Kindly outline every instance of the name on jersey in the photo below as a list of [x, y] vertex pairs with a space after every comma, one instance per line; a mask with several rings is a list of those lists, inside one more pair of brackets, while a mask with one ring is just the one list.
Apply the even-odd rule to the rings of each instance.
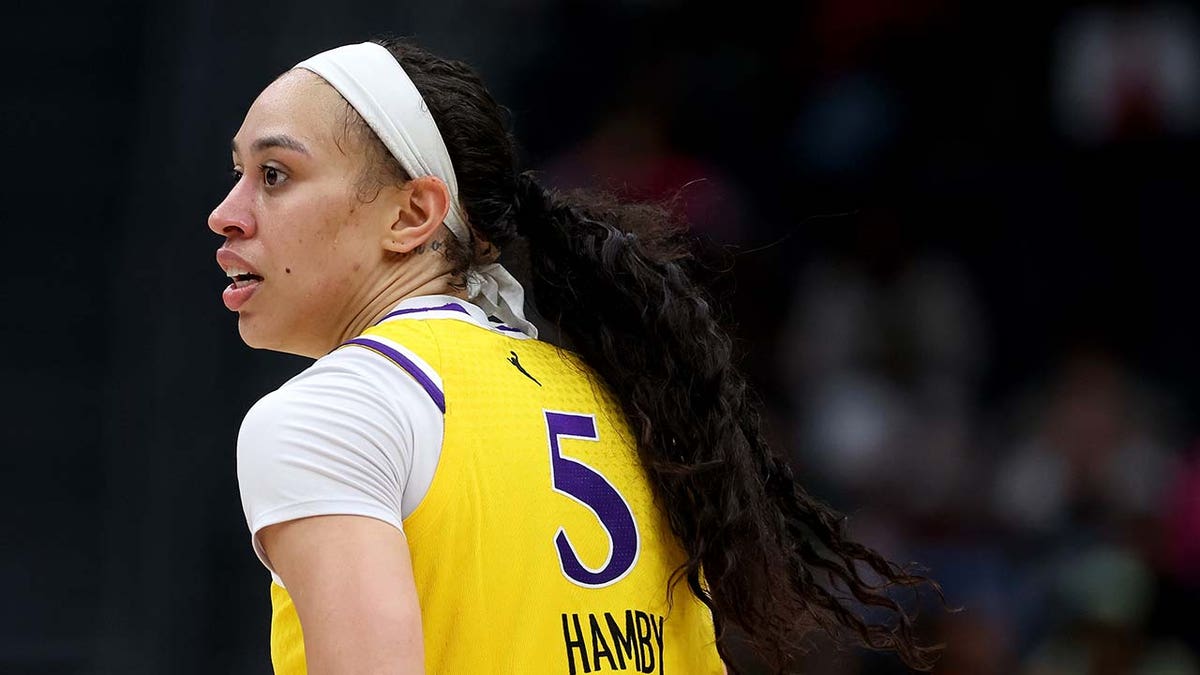
[[600, 671], [622, 671], [663, 674], [663, 633], [664, 617], [636, 610], [626, 609], [623, 615], [606, 612], [602, 614], [561, 614], [562, 627], [570, 675]]

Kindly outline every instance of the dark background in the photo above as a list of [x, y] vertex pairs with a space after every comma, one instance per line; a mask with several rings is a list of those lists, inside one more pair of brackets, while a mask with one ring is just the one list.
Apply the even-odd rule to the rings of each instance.
[[[0, 135], [5, 153], [0, 210], [8, 277], [3, 287], [4, 398], [0, 548], [0, 673], [267, 673], [268, 577], [252, 555], [235, 482], [234, 443], [240, 418], [255, 400], [307, 364], [303, 359], [248, 350], [218, 296], [226, 283], [212, 256], [219, 243], [204, 221], [230, 184], [228, 142], [256, 94], [278, 73], [317, 51], [383, 34], [410, 35], [428, 49], [473, 63], [511, 114], [528, 165], [558, 186], [598, 185], [636, 198], [668, 199], [733, 267], [714, 275], [777, 443], [789, 452], [809, 490], [851, 514], [856, 533], [898, 560], [921, 560], [944, 585], [959, 614], [925, 613], [921, 631], [950, 645], [942, 673], [1199, 673], [1196, 600], [1200, 586], [1200, 465], [1193, 450], [1200, 383], [1195, 303], [1200, 113], [1200, 15], [1186, 3], [969, 3], [942, 1], [827, 0], [778, 9], [762, 3], [604, 2], [191, 2], [8, 3], [0, 13]], [[817, 639], [806, 673], [900, 673], [894, 660], [828, 649]]]

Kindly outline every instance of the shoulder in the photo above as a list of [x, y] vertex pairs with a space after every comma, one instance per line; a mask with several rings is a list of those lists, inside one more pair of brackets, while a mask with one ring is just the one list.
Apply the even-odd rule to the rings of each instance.
[[411, 377], [382, 353], [371, 349], [340, 348], [318, 360], [314, 364], [259, 400], [247, 414], [243, 426], [280, 419], [297, 414], [320, 414], [324, 413], [353, 414], [355, 410], [400, 413], [414, 389]]
[[357, 355], [356, 361], [373, 368], [387, 370], [392, 379], [406, 377], [416, 382], [443, 413], [445, 409], [443, 381], [435, 364], [440, 364], [440, 350], [437, 338], [426, 321], [394, 321], [389, 324], [378, 326], [350, 340], [326, 358], [345, 353]]
[[[364, 515], [383, 520], [399, 528], [404, 505], [415, 466], [422, 477], [425, 462], [416, 455], [440, 446], [442, 415], [418, 383], [379, 354], [363, 349], [342, 349], [328, 355], [257, 402], [245, 416], [237, 440], [237, 476], [247, 522], [254, 536], [266, 526], [302, 517], [337, 514]], [[256, 538], [256, 552], [267, 562]]]
[[434, 424], [440, 425], [441, 411], [419, 382], [378, 352], [368, 349], [342, 348], [321, 358], [307, 369], [258, 401], [247, 413], [239, 431], [237, 449], [239, 474], [260, 473], [298, 456], [324, 456], [328, 454], [400, 454], [402, 459], [414, 442], [414, 434]]

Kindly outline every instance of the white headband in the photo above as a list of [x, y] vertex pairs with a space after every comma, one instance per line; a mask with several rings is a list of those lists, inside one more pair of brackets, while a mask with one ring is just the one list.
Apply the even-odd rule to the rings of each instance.
[[[375, 43], [366, 42], [327, 50], [294, 66], [317, 74], [334, 87], [359, 114], [382, 141], [410, 177], [435, 176], [446, 184], [450, 198], [450, 206], [444, 222], [458, 240], [469, 243], [469, 229], [460, 204], [456, 177], [446, 146], [426, 103], [405, 71], [387, 49]], [[505, 323], [533, 337], [537, 336], [536, 327], [523, 316], [524, 291], [518, 281], [501, 265], [493, 263], [469, 269], [467, 276], [468, 299]]]

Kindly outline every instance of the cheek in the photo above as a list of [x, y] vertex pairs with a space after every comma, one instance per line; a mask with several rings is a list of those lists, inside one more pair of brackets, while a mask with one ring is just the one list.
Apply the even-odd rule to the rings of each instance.
[[379, 252], [379, 243], [369, 236], [371, 219], [380, 217], [368, 204], [362, 204], [348, 184], [330, 179], [316, 179], [295, 186], [296, 190], [275, 204], [279, 207], [273, 217], [278, 246], [272, 262], [275, 272], [281, 275], [289, 287], [309, 301], [334, 302], [363, 283], [370, 266], [371, 256]]
[[279, 244], [275, 261], [275, 268], [282, 271], [289, 282], [311, 287], [336, 285], [352, 266], [353, 271], [360, 269], [361, 264], [354, 256], [354, 235], [358, 230], [353, 222], [354, 209], [344, 205], [336, 196], [304, 200], [278, 215]]
[[305, 292], [311, 299], [327, 304], [347, 303], [349, 297], [361, 288], [366, 281], [367, 267], [365, 255], [370, 255], [363, 242], [345, 232], [335, 233], [331, 231], [323, 236], [315, 236], [297, 250], [290, 266], [294, 272], [288, 276], [289, 281], [303, 274]]

